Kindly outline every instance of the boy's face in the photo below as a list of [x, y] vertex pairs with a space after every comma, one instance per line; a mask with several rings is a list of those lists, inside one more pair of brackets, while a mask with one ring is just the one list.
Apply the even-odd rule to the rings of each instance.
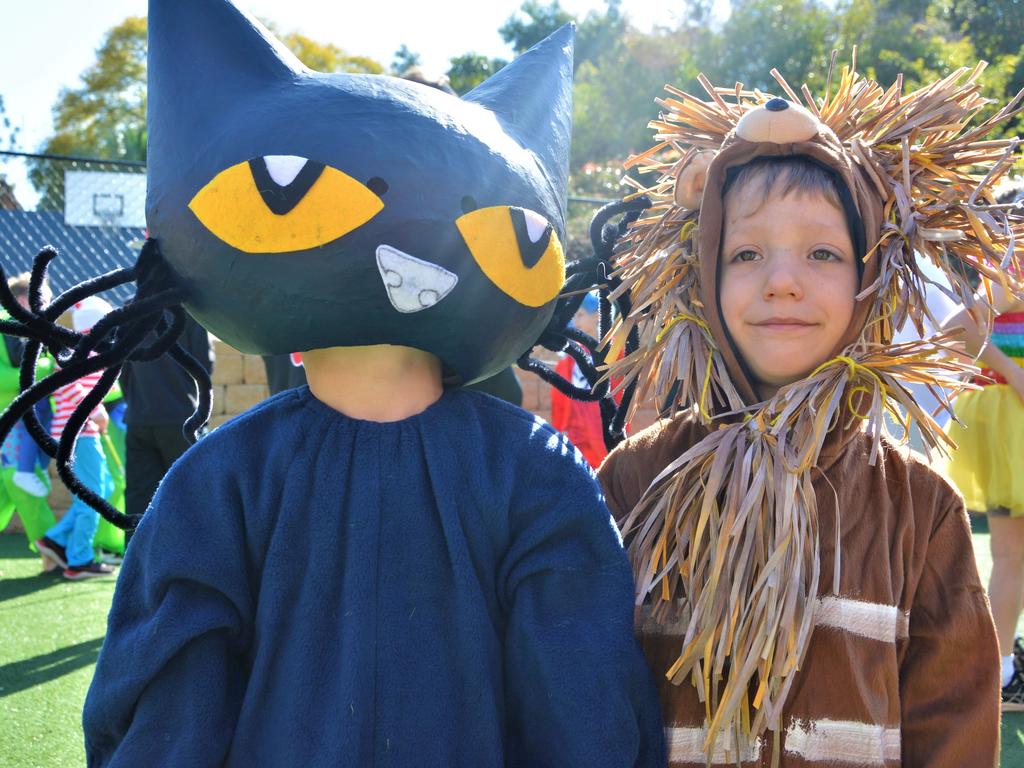
[[719, 296], [725, 323], [739, 351], [757, 381], [760, 396], [768, 398], [782, 385], [801, 379], [830, 357], [848, 327], [853, 314], [858, 278], [853, 247], [843, 212], [819, 193], [797, 191], [781, 197], [770, 193], [766, 201], [756, 183], [727, 194], [722, 242]]

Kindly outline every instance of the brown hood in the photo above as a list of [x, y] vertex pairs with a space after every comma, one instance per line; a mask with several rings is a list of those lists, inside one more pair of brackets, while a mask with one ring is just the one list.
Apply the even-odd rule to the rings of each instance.
[[[883, 202], [859, 166], [851, 161], [839, 140], [830, 129], [807, 111], [781, 99], [775, 99], [746, 114], [728, 136], [707, 169], [699, 215], [696, 239], [700, 270], [701, 297], [706, 309], [706, 320], [736, 388], [746, 404], [753, 405], [761, 401], [746, 366], [739, 358], [724, 325], [720, 310], [718, 278], [720, 244], [723, 221], [722, 191], [729, 171], [760, 157], [808, 157], [832, 171], [845, 186], [860, 217], [863, 231], [863, 241], [870, 253], [880, 236]], [[864, 265], [860, 286], [860, 296], [848, 329], [831, 355], [837, 355], [860, 337], [875, 301], [876, 292], [866, 290], [877, 283], [879, 259], [871, 258]]]

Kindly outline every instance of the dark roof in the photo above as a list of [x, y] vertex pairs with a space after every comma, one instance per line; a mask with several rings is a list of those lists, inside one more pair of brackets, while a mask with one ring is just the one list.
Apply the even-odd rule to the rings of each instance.
[[[80, 282], [117, 268], [134, 265], [139, 247], [131, 243], [141, 243], [145, 237], [144, 228], [84, 226], [66, 226], [62, 212], [46, 211], [0, 210], [0, 263], [8, 277], [30, 269], [35, 256], [44, 245], [54, 245], [59, 255], [49, 266], [49, 276], [52, 289], [56, 295]], [[116, 304], [122, 304], [134, 294], [134, 287], [128, 283], [105, 293], [104, 297]]]

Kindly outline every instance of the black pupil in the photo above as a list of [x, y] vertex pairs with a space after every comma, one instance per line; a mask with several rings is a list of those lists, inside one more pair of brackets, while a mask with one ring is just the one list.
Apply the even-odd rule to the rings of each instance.
[[385, 180], [379, 177], [372, 177], [367, 183], [367, 188], [379, 197], [383, 196], [388, 191], [389, 186]]
[[474, 197], [470, 196], [464, 196], [461, 201], [461, 208], [464, 213], [469, 213], [479, 207]]

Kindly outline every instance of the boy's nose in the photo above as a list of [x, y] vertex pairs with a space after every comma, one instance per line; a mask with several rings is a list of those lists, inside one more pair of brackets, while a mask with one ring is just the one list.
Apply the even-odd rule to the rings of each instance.
[[764, 298], [791, 298], [798, 299], [803, 297], [803, 291], [801, 281], [794, 268], [790, 264], [776, 262], [768, 269], [764, 285]]

